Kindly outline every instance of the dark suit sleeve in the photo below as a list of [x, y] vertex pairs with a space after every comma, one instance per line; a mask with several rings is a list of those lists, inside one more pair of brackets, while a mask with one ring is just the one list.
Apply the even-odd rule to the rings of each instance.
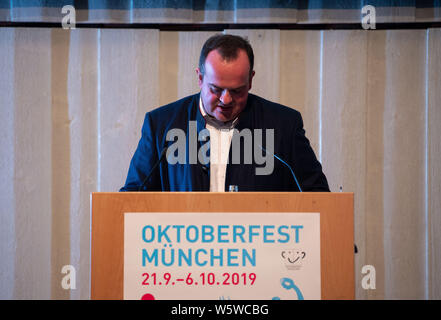
[[156, 140], [152, 126], [151, 116], [148, 112], [145, 117], [142, 129], [142, 135], [137, 148], [130, 163], [130, 166], [125, 184], [119, 191], [157, 191], [161, 190], [161, 182], [160, 180], [159, 165], [148, 181], [146, 179], [152, 168], [158, 159], [158, 153], [156, 145]]
[[297, 124], [294, 129], [294, 144], [295, 142], [294, 151], [294, 170], [296, 174], [303, 191], [319, 191], [325, 192], [330, 191], [326, 177], [323, 172], [321, 164], [317, 159], [308, 139], [305, 135], [305, 131], [303, 125], [303, 121], [299, 112]]

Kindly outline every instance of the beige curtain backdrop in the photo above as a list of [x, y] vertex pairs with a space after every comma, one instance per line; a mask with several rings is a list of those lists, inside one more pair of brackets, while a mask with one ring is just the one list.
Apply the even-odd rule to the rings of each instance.
[[[162, 32], [151, 30], [0, 28], [0, 211], [0, 299], [88, 299], [90, 294], [90, 193], [94, 191], [116, 191], [124, 184], [129, 162], [139, 140], [144, 113], [159, 106], [198, 91], [195, 69], [202, 44], [213, 32]], [[351, 30], [323, 31], [231, 30], [225, 31], [247, 36], [255, 49], [256, 61], [252, 92], [297, 109], [303, 114], [306, 132], [329, 180], [331, 191], [355, 192], [355, 237], [359, 252], [356, 256], [356, 295], [358, 299], [441, 299], [441, 111], [441, 29], [423, 30]], [[63, 265], [73, 265], [76, 271], [75, 290], [64, 290], [61, 285]], [[362, 287], [363, 265], [373, 265], [376, 271], [376, 289], [366, 290]]]

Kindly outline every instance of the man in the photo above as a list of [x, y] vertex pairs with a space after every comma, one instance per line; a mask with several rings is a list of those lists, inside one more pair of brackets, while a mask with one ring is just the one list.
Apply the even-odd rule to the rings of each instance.
[[248, 41], [238, 36], [218, 34], [208, 39], [202, 48], [197, 72], [200, 93], [182, 99], [152, 111], [146, 114], [139, 144], [131, 162], [126, 182], [121, 191], [227, 191], [231, 188], [241, 191], [329, 191], [327, 180], [305, 134], [300, 113], [290, 108], [269, 101], [249, 93], [255, 73], [253, 69], [254, 61], [253, 51]]

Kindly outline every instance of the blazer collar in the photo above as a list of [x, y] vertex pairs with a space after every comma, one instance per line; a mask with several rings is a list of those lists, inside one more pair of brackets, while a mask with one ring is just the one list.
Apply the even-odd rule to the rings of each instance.
[[244, 109], [240, 114], [238, 123], [236, 127], [239, 131], [246, 128], [253, 128], [253, 123], [254, 111], [252, 105], [252, 101], [254, 97], [251, 93], [248, 96], [247, 103]]

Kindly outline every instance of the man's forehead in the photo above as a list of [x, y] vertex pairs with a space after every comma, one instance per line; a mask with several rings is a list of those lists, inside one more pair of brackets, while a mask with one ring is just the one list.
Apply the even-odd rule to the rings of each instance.
[[247, 72], [238, 73], [218, 72], [209, 68], [204, 76], [203, 81], [210, 86], [216, 88], [233, 90], [241, 88], [248, 85], [249, 81], [249, 76]]

